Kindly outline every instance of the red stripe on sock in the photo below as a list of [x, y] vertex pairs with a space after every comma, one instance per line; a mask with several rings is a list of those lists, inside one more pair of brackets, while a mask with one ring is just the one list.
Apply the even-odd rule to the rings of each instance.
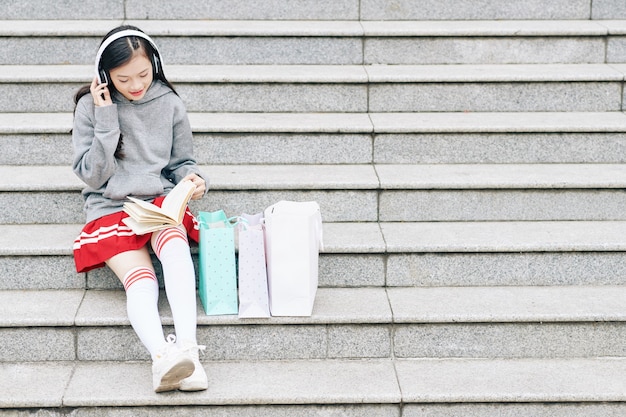
[[155, 246], [154, 250], [156, 255], [160, 258], [160, 254], [162, 250], [166, 243], [173, 239], [180, 238], [186, 243], [188, 243], [187, 236], [183, 231], [178, 228], [168, 228], [170, 229], [165, 229], [160, 232], [159, 233], [156, 239]]
[[128, 274], [125, 279], [123, 284], [126, 291], [132, 285], [142, 279], [150, 279], [156, 282], [157, 280], [156, 276], [154, 272], [148, 268], [137, 268], [137, 269]]

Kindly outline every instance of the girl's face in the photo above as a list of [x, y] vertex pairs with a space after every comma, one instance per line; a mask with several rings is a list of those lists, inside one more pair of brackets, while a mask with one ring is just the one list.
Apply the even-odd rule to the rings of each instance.
[[142, 99], [153, 81], [153, 73], [151, 61], [142, 53], [137, 53], [132, 57], [130, 61], [125, 64], [110, 70], [110, 77], [116, 90], [122, 94], [125, 98], [131, 101]]

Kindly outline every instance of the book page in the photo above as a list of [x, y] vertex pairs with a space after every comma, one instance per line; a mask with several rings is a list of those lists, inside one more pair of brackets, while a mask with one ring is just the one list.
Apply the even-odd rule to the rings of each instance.
[[175, 220], [179, 223], [182, 221], [186, 207], [196, 188], [192, 181], [180, 181], [167, 195], [162, 204], [162, 211], [169, 217]]
[[164, 199], [161, 208], [151, 203], [135, 198], [129, 196], [128, 198], [131, 202], [125, 203], [123, 209], [130, 217], [123, 221], [134, 230], [136, 234], [141, 234], [171, 226], [176, 226], [181, 224], [187, 204], [191, 197], [195, 189], [195, 185], [190, 181], [183, 181], [175, 186]]

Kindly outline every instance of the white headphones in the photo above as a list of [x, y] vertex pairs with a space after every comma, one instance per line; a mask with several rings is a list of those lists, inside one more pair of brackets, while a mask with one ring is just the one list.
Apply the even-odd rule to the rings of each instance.
[[143, 32], [129, 29], [130, 30], [123, 30], [112, 35], [105, 40], [100, 47], [97, 53], [95, 63], [95, 72], [99, 84], [109, 82], [105, 71], [100, 68], [100, 62], [102, 54], [111, 43], [121, 38], [133, 36], [140, 37], [148, 41], [152, 47], [154, 51], [152, 58], [155, 73], [157, 74], [161, 71], [162, 61], [157, 46], [151, 38]]

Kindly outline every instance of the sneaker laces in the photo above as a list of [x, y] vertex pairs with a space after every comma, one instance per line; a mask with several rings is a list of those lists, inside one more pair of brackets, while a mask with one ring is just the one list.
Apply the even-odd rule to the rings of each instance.
[[183, 347], [180, 349], [189, 353], [194, 356], [195, 356], [195, 354], [201, 355], [199, 354], [204, 355], [204, 351], [207, 347], [204, 345], [199, 345], [195, 343], [191, 343], [187, 342], [188, 343], [183, 343]]

